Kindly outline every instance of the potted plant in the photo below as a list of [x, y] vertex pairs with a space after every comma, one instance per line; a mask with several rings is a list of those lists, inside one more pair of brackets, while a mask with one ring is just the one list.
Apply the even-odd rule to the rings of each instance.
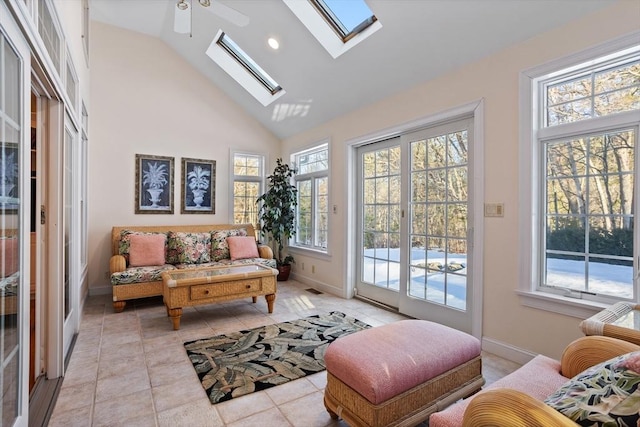
[[259, 217], [261, 233], [274, 243], [274, 254], [279, 272], [278, 280], [287, 280], [294, 260], [291, 254], [284, 255], [284, 246], [295, 233], [295, 206], [297, 206], [297, 188], [290, 182], [296, 171], [287, 164], [282, 164], [282, 159], [278, 157], [276, 166], [272, 174], [268, 176], [268, 190], [256, 200], [260, 204]]

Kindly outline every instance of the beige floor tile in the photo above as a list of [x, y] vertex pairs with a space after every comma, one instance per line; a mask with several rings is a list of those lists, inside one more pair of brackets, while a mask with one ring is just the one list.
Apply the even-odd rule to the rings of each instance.
[[156, 411], [160, 412], [189, 403], [201, 401], [208, 401], [205, 391], [198, 380], [191, 378], [187, 381], [183, 379], [176, 382], [155, 387], [152, 388], [153, 399]]
[[277, 405], [300, 398], [305, 395], [319, 391], [306, 377], [299, 379], [264, 390], [274, 402]]
[[306, 377], [317, 389], [321, 390], [321, 391], [325, 389], [327, 382], [327, 376], [326, 371], [311, 375], [307, 377]]
[[65, 412], [93, 405], [96, 388], [96, 382], [87, 382], [89, 383], [70, 385], [62, 385], [56, 404], [56, 408]]
[[317, 392], [304, 396], [299, 399], [282, 404], [278, 407], [285, 416], [294, 427], [324, 427], [332, 422], [331, 418], [324, 406], [322, 392]]
[[132, 354], [138, 354], [143, 353], [143, 349], [141, 340], [136, 342], [131, 343], [124, 345], [116, 345], [114, 346], [102, 345], [100, 349], [100, 360], [103, 361], [107, 360], [114, 361], [121, 360]]
[[100, 379], [112, 376], [119, 376], [126, 375], [130, 372], [142, 370], [146, 370], [147, 368], [144, 356], [142, 353], [128, 353], [120, 358], [108, 359], [101, 359], [98, 365], [98, 379]]
[[110, 420], [105, 423], [94, 421], [93, 427], [157, 427], [156, 415], [152, 411], [147, 413], [138, 415], [131, 418], [121, 419], [114, 417]]
[[149, 389], [117, 396], [111, 399], [95, 403], [93, 422], [93, 426], [103, 426], [114, 425], [114, 423], [122, 423], [121, 425], [127, 424], [126, 420], [143, 419], [153, 419], [155, 425], [155, 415], [151, 391]]
[[257, 392], [252, 394], [232, 399], [228, 401], [216, 404], [216, 409], [225, 423], [231, 423], [245, 417], [261, 412], [265, 411], [274, 407], [274, 403], [265, 392]]
[[258, 426], [271, 427], [287, 427], [292, 425], [276, 407], [267, 410], [236, 421], [226, 425], [229, 427], [254, 427]]
[[188, 381], [190, 385], [193, 381], [200, 385], [200, 381], [192, 364], [190, 363], [181, 363], [177, 364], [173, 363], [169, 364], [156, 365], [148, 367], [148, 371], [152, 387], [157, 387], [178, 382], [179, 381]]
[[57, 405], [48, 424], [48, 427], [86, 427], [91, 425], [91, 415], [92, 405], [86, 405], [86, 406], [70, 410], [66, 410], [62, 408], [58, 408]]
[[[211, 405], [184, 350], [183, 342], [323, 313], [339, 311], [376, 326], [406, 318], [356, 299], [347, 300], [328, 294], [315, 295], [305, 290], [307, 286], [291, 280], [280, 284], [273, 314], [267, 314], [263, 297], [255, 305], [248, 299], [185, 309], [186, 326], [174, 332], [160, 297], [129, 301], [124, 313], [114, 313], [109, 296], [91, 296], [85, 303], [80, 331], [49, 426], [55, 426], [197, 426], [263, 427], [314, 426], [346, 427], [345, 422], [331, 420], [323, 405], [323, 391], [326, 384], [326, 372], [317, 373], [292, 382], [215, 405]], [[483, 351], [483, 372], [488, 384], [517, 369], [519, 365]]]
[[171, 346], [159, 351], [148, 353], [145, 354], [146, 362], [147, 366], [150, 367], [158, 365], [162, 365], [175, 363], [177, 364], [182, 363], [189, 362], [189, 360], [185, 350], [182, 345], [179, 347], [175, 346]]
[[63, 387], [67, 387], [94, 382], [97, 380], [97, 362], [88, 362], [86, 363], [81, 363], [73, 365], [70, 364], [69, 368], [65, 374], [63, 382]]
[[[223, 427], [225, 425], [214, 407], [208, 400], [198, 400], [200, 401], [190, 403], [159, 412], [157, 417], [159, 427], [197, 427], [201, 426], [214, 427]], [[262, 424], [266, 427], [268, 425]]]
[[96, 390], [96, 402], [101, 402], [116, 398], [123, 395], [128, 395], [137, 392], [150, 389], [150, 384], [147, 369], [130, 371], [123, 374], [111, 376], [99, 379], [98, 378]]

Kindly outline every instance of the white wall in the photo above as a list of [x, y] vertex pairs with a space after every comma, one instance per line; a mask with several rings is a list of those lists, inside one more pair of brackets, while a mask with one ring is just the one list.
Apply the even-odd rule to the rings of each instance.
[[[89, 280], [91, 293], [110, 292], [111, 288], [105, 274], [109, 269], [111, 227], [117, 225], [157, 225], [229, 223], [229, 157], [231, 148], [268, 153], [279, 153], [279, 140], [226, 96], [159, 39], [93, 21], [91, 21], [91, 88], [89, 182]], [[174, 214], [134, 214], [135, 153], [175, 157]], [[215, 214], [209, 215], [180, 214], [181, 157], [216, 160]]]
[[[485, 202], [504, 202], [505, 212], [504, 218], [486, 218], [484, 224], [484, 283], [483, 336], [533, 352], [558, 357], [566, 344], [579, 336], [578, 319], [522, 306], [514, 291], [518, 285], [518, 110], [518, 78], [521, 71], [640, 29], [640, 4], [636, 1], [620, 1], [611, 7], [529, 40], [431, 81], [283, 141], [282, 154], [286, 155], [312, 142], [331, 137], [331, 203], [338, 206], [337, 214], [330, 217], [331, 260], [296, 255], [294, 270], [296, 277], [344, 291], [346, 214], [348, 206], [345, 187], [347, 167], [345, 141], [485, 98]], [[299, 269], [303, 262], [307, 265], [315, 265], [315, 274]]]

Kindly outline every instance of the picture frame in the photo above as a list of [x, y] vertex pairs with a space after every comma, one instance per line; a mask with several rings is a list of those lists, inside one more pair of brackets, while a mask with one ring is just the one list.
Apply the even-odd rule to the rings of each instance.
[[216, 169], [216, 161], [210, 160], [187, 158], [182, 158], [182, 165], [181, 182], [182, 194], [181, 213], [186, 214], [215, 214], [215, 191]]
[[141, 154], [136, 154], [135, 179], [135, 214], [174, 214], [174, 157], [170, 157]]
[[20, 201], [19, 195], [20, 161], [19, 143], [4, 142], [0, 144], [0, 207], [3, 212], [18, 212]]

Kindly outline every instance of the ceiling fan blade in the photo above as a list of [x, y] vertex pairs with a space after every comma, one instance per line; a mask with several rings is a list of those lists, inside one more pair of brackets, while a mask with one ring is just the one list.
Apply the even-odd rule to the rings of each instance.
[[215, 14], [238, 26], [243, 27], [249, 24], [249, 17], [228, 6], [225, 5], [216, 0], [212, 0], [210, 6], [205, 8]]
[[175, 15], [174, 18], [174, 32], [181, 34], [189, 34], [191, 31], [191, 6], [187, 7], [186, 9], [182, 9], [176, 5], [174, 8]]

